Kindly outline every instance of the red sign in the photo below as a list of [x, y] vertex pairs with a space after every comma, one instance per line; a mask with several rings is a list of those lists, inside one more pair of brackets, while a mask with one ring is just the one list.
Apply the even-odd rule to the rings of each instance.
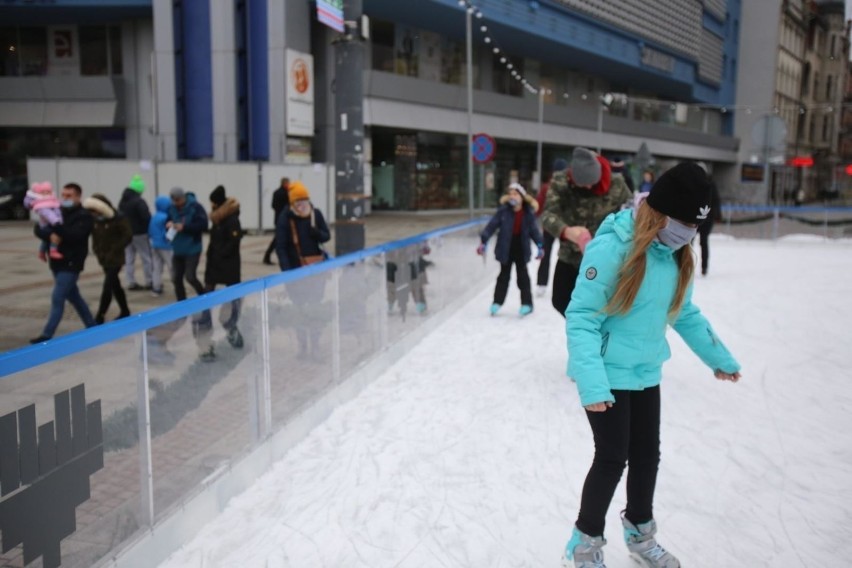
[[845, 173], [848, 175], [852, 176], [852, 164], [845, 166]]
[[804, 167], [806, 168], [813, 167], [814, 161], [811, 156], [798, 156], [788, 159], [787, 164], [791, 166], [798, 167]]
[[496, 153], [496, 142], [494, 138], [484, 133], [480, 133], [473, 135], [471, 151], [472, 151], [474, 163], [481, 164], [490, 162], [494, 157]]

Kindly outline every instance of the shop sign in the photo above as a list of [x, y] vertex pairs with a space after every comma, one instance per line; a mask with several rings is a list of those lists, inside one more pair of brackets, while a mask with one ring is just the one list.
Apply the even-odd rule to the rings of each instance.
[[305, 136], [312, 137], [314, 133], [314, 97], [313, 74], [313, 55], [303, 53], [288, 49], [286, 53], [286, 62], [288, 71], [286, 108], [287, 124], [286, 134], [292, 136]]

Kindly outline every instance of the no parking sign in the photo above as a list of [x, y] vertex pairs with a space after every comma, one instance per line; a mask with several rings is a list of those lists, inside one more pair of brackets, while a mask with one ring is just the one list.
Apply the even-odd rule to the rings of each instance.
[[473, 134], [471, 150], [474, 162], [478, 164], [483, 164], [492, 161], [496, 153], [496, 142], [494, 138], [484, 133], [479, 133], [474, 135]]

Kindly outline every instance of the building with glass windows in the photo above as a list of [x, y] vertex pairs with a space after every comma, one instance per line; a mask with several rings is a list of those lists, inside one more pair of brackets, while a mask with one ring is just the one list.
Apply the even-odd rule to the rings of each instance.
[[[160, 0], [4, 0], [0, 10], [0, 176], [20, 173], [27, 156], [74, 156], [160, 160], [259, 161], [277, 163], [334, 162], [334, 89], [345, 88], [334, 80], [336, 31], [319, 21], [317, 3], [306, 0], [200, 0], [196, 2]], [[494, 160], [476, 167], [474, 200], [488, 207], [511, 180], [537, 187], [537, 143], [543, 142], [542, 174], [547, 179], [551, 163], [579, 144], [633, 161], [632, 175], [639, 178], [642, 168], [660, 168], [681, 159], [699, 159], [711, 164], [716, 176], [732, 175], [737, 169], [739, 140], [734, 134], [733, 109], [735, 101], [741, 0], [471, 0], [472, 30], [473, 132], [488, 134], [497, 141]], [[466, 10], [457, 0], [363, 0], [365, 63], [364, 71], [365, 178], [373, 209], [422, 210], [468, 208]]]

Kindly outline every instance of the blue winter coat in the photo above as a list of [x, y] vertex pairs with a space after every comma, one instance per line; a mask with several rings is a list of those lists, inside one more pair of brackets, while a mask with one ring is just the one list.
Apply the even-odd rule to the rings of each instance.
[[670, 322], [668, 312], [676, 289], [678, 270], [673, 250], [657, 241], [653, 242], [646, 255], [646, 273], [630, 312], [622, 315], [607, 315], [602, 310], [614, 293], [619, 270], [631, 250], [634, 224], [633, 210], [624, 210], [607, 217], [585, 250], [580, 270], [566, 314], [566, 324], [569, 354], [568, 373], [576, 382], [582, 406], [614, 400], [611, 390], [642, 390], [660, 384], [662, 363], [670, 358], [671, 352], [665, 336], [668, 324], [672, 326], [702, 361], [712, 369], [732, 373], [739, 371], [740, 366], [716, 335], [711, 326], [691, 300], [693, 288], [690, 284], [681, 311]]
[[158, 196], [155, 202], [156, 211], [149, 224], [148, 232], [152, 247], [156, 249], [172, 250], [172, 243], [166, 239], [166, 223], [169, 218], [169, 210], [171, 206], [171, 200], [166, 196]]
[[[496, 260], [502, 264], [511, 262], [510, 255], [510, 249], [515, 215], [515, 211], [504, 195], [501, 199], [501, 205], [480, 235], [482, 244], [486, 244], [492, 235], [497, 231], [497, 240], [494, 251]], [[531, 239], [538, 247], [542, 246], [543, 238], [536, 221], [535, 214], [537, 203], [533, 200], [525, 200], [520, 236], [521, 240], [521, 246], [524, 256], [524, 262], [529, 262], [531, 257], [530, 244]]]
[[186, 193], [186, 202], [180, 210], [172, 203], [169, 208], [169, 220], [173, 223], [180, 223], [184, 225], [183, 230], [177, 233], [172, 242], [173, 251], [175, 256], [190, 256], [202, 253], [202, 234], [208, 227], [208, 219], [203, 207], [197, 202], [194, 193]]

